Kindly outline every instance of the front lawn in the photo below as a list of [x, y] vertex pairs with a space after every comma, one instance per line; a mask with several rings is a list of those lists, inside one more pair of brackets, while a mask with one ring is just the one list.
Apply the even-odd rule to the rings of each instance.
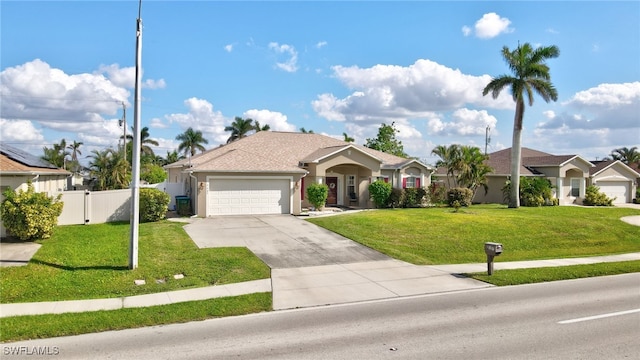
[[640, 215], [640, 211], [628, 208], [594, 208], [567, 206], [510, 209], [500, 205], [475, 205], [469, 208], [463, 208], [457, 213], [450, 208], [396, 209], [369, 211], [326, 217], [310, 218], [309, 221], [398, 259], [419, 265], [487, 262], [483, 247], [484, 242], [498, 242], [504, 244], [504, 254], [495, 258], [497, 262], [606, 255], [640, 251], [640, 227], [627, 224], [619, 219], [625, 216]]
[[[183, 229], [184, 224], [167, 221], [140, 224], [139, 239], [139, 267], [135, 270], [128, 270], [129, 223], [61, 226], [56, 228], [51, 238], [40, 242], [42, 246], [27, 266], [0, 268], [0, 303], [68, 300], [120, 297], [180, 289], [233, 283], [266, 278], [270, 276], [270, 269], [246, 248], [224, 248], [198, 249]], [[146, 285], [137, 286], [133, 283], [137, 279], [145, 279]], [[173, 279], [175, 274], [184, 274], [184, 279]]]

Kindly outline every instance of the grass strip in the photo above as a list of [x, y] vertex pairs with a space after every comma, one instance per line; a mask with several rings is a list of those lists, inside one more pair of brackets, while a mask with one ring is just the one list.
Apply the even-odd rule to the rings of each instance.
[[273, 310], [271, 293], [254, 293], [254, 294], [205, 300], [141, 308], [130, 308], [108, 311], [101, 311], [81, 313], [72, 313], [9, 317], [0, 319], [1, 323], [0, 341], [4, 342], [75, 335], [107, 331], [203, 320], [220, 317], [232, 316], [269, 311]]
[[523, 269], [499, 270], [493, 272], [492, 277], [484, 273], [473, 273], [465, 275], [474, 279], [489, 283], [498, 286], [505, 286], [573, 279], [602, 276], [615, 275], [629, 273], [640, 272], [640, 260], [628, 261], [566, 266]]

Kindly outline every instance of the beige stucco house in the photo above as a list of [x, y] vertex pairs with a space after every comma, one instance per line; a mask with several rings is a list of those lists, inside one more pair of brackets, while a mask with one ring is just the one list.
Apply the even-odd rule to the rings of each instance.
[[[64, 169], [58, 168], [47, 162], [22, 150], [0, 142], [0, 192], [3, 193], [7, 189], [15, 190], [20, 189], [26, 190], [29, 180], [33, 185], [36, 192], [45, 192], [49, 195], [53, 195], [64, 190], [67, 182], [67, 178], [72, 174]], [[6, 231], [0, 221], [0, 236], [6, 236]], [[4, 196], [0, 195], [0, 201], [4, 199]]]
[[319, 134], [261, 131], [236, 141], [166, 166], [169, 183], [184, 183], [185, 195], [189, 196], [195, 215], [203, 217], [227, 214], [299, 214], [310, 205], [306, 199], [306, 187], [313, 183], [323, 183], [329, 186], [327, 205], [343, 206], [372, 207], [368, 191], [369, 182], [380, 179], [389, 182], [396, 188], [429, 186], [432, 169], [418, 160], [402, 158]]
[[[601, 191], [611, 198], [615, 198], [614, 203], [628, 203], [632, 201], [640, 174], [635, 171], [620, 161], [601, 162], [591, 162], [578, 155], [555, 155], [527, 148], [522, 148], [522, 158], [520, 172], [521, 176], [542, 177], [547, 178], [554, 187], [554, 195], [559, 201], [559, 205], [581, 204], [584, 198], [586, 187], [592, 184], [599, 186]], [[489, 158], [486, 163], [493, 168], [493, 172], [488, 175], [488, 191], [486, 195], [483, 189], [478, 190], [473, 200], [477, 203], [504, 203], [502, 189], [510, 175], [511, 148], [489, 154]], [[434, 177], [446, 185], [446, 169], [439, 168]]]

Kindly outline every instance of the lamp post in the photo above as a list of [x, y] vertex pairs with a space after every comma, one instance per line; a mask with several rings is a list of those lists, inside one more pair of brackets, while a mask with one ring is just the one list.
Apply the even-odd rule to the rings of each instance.
[[137, 20], [136, 39], [135, 85], [134, 110], [134, 128], [132, 154], [132, 176], [131, 189], [132, 193], [131, 200], [131, 213], [130, 222], [131, 226], [129, 256], [129, 269], [136, 269], [138, 265], [139, 206], [139, 192], [140, 182], [139, 178], [140, 168], [140, 149], [141, 145], [140, 140], [141, 135], [140, 120], [140, 114], [141, 108], [140, 104], [141, 98], [141, 58], [142, 36], [142, 21], [140, 17], [141, 9], [141, 0], [139, 0], [139, 11]]

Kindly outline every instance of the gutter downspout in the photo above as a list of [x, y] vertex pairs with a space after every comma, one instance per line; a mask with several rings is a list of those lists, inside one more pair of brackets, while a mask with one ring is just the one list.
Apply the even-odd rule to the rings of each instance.
[[[194, 214], [195, 215], [191, 216], [193, 218], [198, 216], [197, 213], [197, 209], [198, 209], [197, 205], [198, 193], [198, 188], [197, 177], [193, 175], [193, 171], [190, 171], [189, 174], [190, 178], [191, 178], [194, 180], [195, 184], [195, 190], [196, 194], [194, 197], [194, 205], [193, 203]], [[193, 186], [191, 189], [191, 194], [193, 197], [194, 188]]]
[[39, 184], [38, 180], [40, 176], [40, 174], [36, 174], [34, 178], [32, 179], [31, 180], [32, 184], [35, 183], [34, 188], [35, 192], [39, 192]]

